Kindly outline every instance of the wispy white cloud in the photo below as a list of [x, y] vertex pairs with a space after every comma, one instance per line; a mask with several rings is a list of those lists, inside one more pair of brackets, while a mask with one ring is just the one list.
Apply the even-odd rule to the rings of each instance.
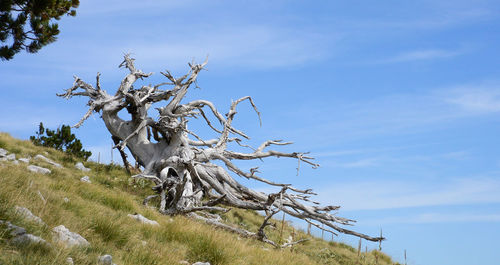
[[451, 95], [447, 99], [448, 103], [454, 104], [467, 111], [477, 113], [481, 113], [500, 112], [500, 85], [480, 85], [478, 86], [473, 86], [461, 87], [453, 90]]
[[429, 180], [423, 181], [409, 181], [405, 182], [397, 181], [371, 181], [337, 184], [322, 190], [318, 190], [318, 194], [330, 194], [328, 195], [321, 195], [321, 200], [325, 202], [336, 203], [343, 206], [343, 210], [372, 210], [402, 208], [447, 205], [476, 204], [479, 203], [500, 203], [500, 180], [491, 178], [467, 178], [437, 183]]
[[380, 158], [375, 157], [373, 158], [364, 158], [352, 161], [344, 162], [333, 161], [328, 163], [326, 166], [330, 167], [334, 167], [355, 168], [361, 168], [372, 167], [378, 165], [379, 159]]
[[352, 27], [368, 30], [384, 30], [389, 34], [392, 32], [399, 30], [404, 31], [408, 33], [412, 33], [416, 30], [430, 30], [437, 31], [461, 25], [489, 19], [494, 16], [494, 12], [478, 5], [472, 5], [468, 4], [460, 7], [453, 1], [453, 6], [439, 6], [439, 2], [435, 1], [424, 6], [429, 10], [421, 10], [421, 12], [415, 12], [420, 16], [406, 17], [403, 19], [389, 19], [385, 17], [383, 19], [379, 18], [365, 19], [361, 18], [354, 21], [344, 21], [344, 23]]
[[[500, 111], [500, 86], [493, 84], [483, 85], [481, 81], [458, 87], [453, 86], [431, 89], [425, 89], [429, 92], [421, 93], [393, 94], [354, 101], [333, 103], [326, 101], [305, 101], [298, 107], [285, 113], [290, 120], [300, 118], [307, 123], [302, 128], [286, 129], [274, 132], [275, 134], [288, 135], [287, 139], [307, 137], [314, 138], [316, 142], [322, 146], [348, 139], [367, 137], [372, 137], [380, 135], [394, 135], [408, 132], [415, 133], [426, 132], [443, 128], [454, 124], [472, 122], [472, 119]], [[319, 153], [319, 157], [324, 156], [347, 155], [353, 152], [367, 152], [361, 149], [336, 152]], [[316, 106], [314, 109], [309, 106]]]
[[496, 214], [492, 213], [488, 214], [483, 214], [462, 212], [456, 213], [445, 213], [427, 212], [429, 213], [414, 214], [402, 216], [397, 216], [385, 217], [369, 220], [360, 220], [358, 224], [363, 225], [370, 224], [379, 225], [402, 224], [421, 224], [442, 223], [481, 222], [500, 222], [500, 214]]
[[407, 62], [418, 61], [431, 60], [449, 58], [457, 56], [463, 53], [463, 51], [455, 50], [430, 49], [424, 49], [422, 50], [417, 50], [405, 52], [396, 55], [385, 59], [375, 61], [374, 63], [396, 63]]
[[150, 64], [165, 64], [165, 62], [172, 62], [183, 66], [193, 58], [203, 61], [208, 54], [211, 65], [233, 66], [247, 68], [261, 67], [268, 68], [297, 65], [320, 59], [328, 53], [324, 45], [326, 41], [324, 36], [304, 30], [289, 29], [264, 26], [224, 26], [226, 27], [210, 30], [205, 30], [191, 33], [191, 37], [182, 39], [164, 40], [159, 40], [154, 43], [131, 43], [128, 49], [134, 52], [143, 61]]

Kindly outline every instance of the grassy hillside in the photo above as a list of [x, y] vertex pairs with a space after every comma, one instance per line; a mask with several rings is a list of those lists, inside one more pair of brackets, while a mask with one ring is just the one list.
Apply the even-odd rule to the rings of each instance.
[[[0, 133], [0, 147], [20, 158], [41, 154], [61, 164], [64, 168], [57, 168], [41, 161], [31, 160], [29, 163], [51, 169], [52, 173], [45, 175], [28, 171], [25, 163], [14, 164], [8, 161], [0, 162], [0, 220], [7, 220], [14, 224], [25, 228], [29, 233], [42, 237], [56, 247], [48, 247], [36, 244], [22, 246], [11, 244], [5, 226], [0, 226], [0, 264], [65, 264], [67, 257], [72, 257], [75, 264], [97, 264], [98, 257], [105, 254], [111, 254], [115, 264], [178, 264], [183, 260], [192, 263], [199, 261], [217, 264], [377, 264], [393, 264], [390, 258], [384, 254], [376, 251], [358, 254], [356, 249], [341, 243], [328, 242], [314, 238], [300, 245], [285, 249], [274, 249], [270, 246], [252, 239], [240, 238], [238, 235], [217, 229], [209, 225], [180, 216], [171, 217], [162, 215], [155, 211], [142, 205], [142, 201], [146, 194], [150, 194], [150, 184], [145, 182], [133, 182], [121, 167], [88, 162], [84, 165], [91, 168], [91, 172], [83, 172], [73, 167], [77, 161], [61, 152], [52, 149], [34, 146], [28, 141], [17, 140], [4, 133]], [[67, 249], [52, 241], [51, 228], [62, 224], [72, 231], [78, 233], [90, 242], [91, 247]], [[252, 212], [233, 209], [223, 217], [226, 221], [256, 232], [262, 221], [262, 216]], [[28, 221], [15, 213], [14, 209], [16, 205], [27, 208], [45, 222], [47, 226]], [[150, 219], [157, 221], [161, 225], [155, 226], [141, 224], [126, 215], [139, 213]], [[288, 238], [293, 232], [296, 239], [307, 237], [303, 232], [295, 231], [286, 224], [281, 238]], [[271, 239], [279, 241], [281, 224], [278, 220], [276, 229], [266, 228]], [[92, 183], [81, 182], [80, 178], [85, 175], [89, 175]]]

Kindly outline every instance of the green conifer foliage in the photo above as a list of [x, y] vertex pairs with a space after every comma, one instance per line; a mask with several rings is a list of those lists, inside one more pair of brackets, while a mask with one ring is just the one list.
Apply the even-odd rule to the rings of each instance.
[[79, 0], [0, 0], [0, 42], [5, 45], [0, 46], [0, 58], [3, 60], [9, 60], [13, 58], [15, 54], [19, 52], [23, 49], [30, 53], [37, 53], [42, 47], [55, 41], [56, 37], [59, 33], [58, 24], [53, 22], [53, 19], [58, 20], [64, 15], [72, 16], [76, 15], [76, 9], [79, 5]]
[[81, 141], [77, 139], [75, 135], [71, 133], [71, 127], [67, 125], [63, 125], [59, 128], [55, 130], [52, 130], [44, 128], [43, 124], [44, 123], [40, 122], [38, 131], [36, 132], [36, 136], [30, 136], [30, 140], [36, 145], [50, 147], [59, 150], [63, 151], [69, 154], [77, 157], [86, 160], [93, 154], [89, 151], [84, 150]]

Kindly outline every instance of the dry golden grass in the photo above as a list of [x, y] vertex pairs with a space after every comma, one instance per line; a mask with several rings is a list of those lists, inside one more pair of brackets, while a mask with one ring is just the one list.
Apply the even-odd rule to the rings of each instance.
[[[291, 249], [278, 250], [253, 239], [240, 238], [239, 236], [181, 216], [170, 217], [162, 215], [152, 209], [142, 206], [141, 202], [145, 195], [149, 193], [150, 185], [144, 182], [132, 182], [123, 169], [117, 166], [92, 163], [84, 163], [93, 170], [84, 173], [74, 168], [75, 160], [61, 152], [52, 149], [34, 146], [28, 141], [17, 140], [4, 133], [0, 133], [0, 147], [16, 154], [18, 158], [43, 154], [64, 166], [64, 168], [58, 169], [43, 162], [33, 161], [31, 163], [52, 169], [52, 174], [45, 175], [29, 172], [24, 164], [15, 165], [10, 162], [0, 162], [0, 220], [7, 220], [19, 226], [25, 227], [29, 233], [40, 236], [56, 246], [51, 239], [51, 228], [62, 224], [72, 231], [80, 234], [90, 242], [91, 247], [67, 249], [61, 247], [49, 248], [42, 245], [17, 246], [9, 243], [9, 237], [5, 231], [5, 227], [0, 227], [0, 264], [65, 264], [66, 257], [72, 257], [76, 264], [96, 264], [99, 256], [105, 254], [112, 254], [115, 264], [178, 264], [182, 260], [193, 262], [200, 261], [209, 262], [213, 265], [222, 264], [375, 264], [375, 255], [379, 255], [378, 264], [394, 264], [389, 257], [380, 252], [370, 252], [358, 257], [356, 249], [341, 243], [328, 242], [314, 238]], [[227, 222], [255, 231], [262, 221], [262, 216], [253, 212], [233, 209], [223, 217]], [[43, 226], [27, 221], [15, 214], [13, 209], [15, 205], [26, 207], [36, 215], [43, 219], [47, 226]], [[128, 217], [129, 213], [139, 213], [160, 223], [158, 226], [143, 225]], [[273, 240], [279, 241], [279, 229], [268, 228], [267, 232]], [[293, 228], [286, 223], [282, 238], [287, 238], [292, 232]], [[78, 180], [84, 175], [90, 175], [92, 183], [84, 183]], [[301, 231], [295, 232], [296, 238], [308, 237]], [[38, 192], [45, 198], [46, 202], [42, 201]], [[68, 198], [70, 202], [64, 202], [64, 198]]]

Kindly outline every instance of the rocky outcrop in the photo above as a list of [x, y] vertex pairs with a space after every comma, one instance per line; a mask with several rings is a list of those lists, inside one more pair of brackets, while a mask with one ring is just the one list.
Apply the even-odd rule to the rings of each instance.
[[0, 225], [6, 225], [7, 228], [6, 231], [12, 237], [10, 241], [14, 244], [19, 244], [23, 245], [28, 244], [43, 244], [50, 245], [50, 244], [40, 237], [27, 233], [25, 228], [14, 225], [8, 221], [4, 221], [0, 220]]
[[45, 174], [50, 174], [51, 172], [52, 171], [46, 168], [41, 167], [33, 165], [30, 165], [28, 166], [27, 167], [28, 170], [36, 173]]
[[99, 257], [99, 264], [104, 265], [117, 265], [112, 262], [112, 256], [108, 254], [104, 255]]
[[75, 164], [75, 167], [80, 170], [85, 172], [89, 172], [90, 170], [90, 168], [86, 168], [83, 164], [82, 162], [79, 162]]
[[25, 163], [29, 163], [30, 162], [30, 158], [19, 158], [18, 161]]
[[34, 157], [35, 160], [40, 160], [52, 165], [58, 168], [62, 168], [63, 167], [59, 164], [42, 155], [39, 154]]
[[86, 247], [90, 246], [89, 242], [79, 234], [69, 231], [64, 225], [60, 225], [52, 229], [53, 235], [53, 241], [58, 242], [65, 246], [66, 247]]
[[81, 178], [80, 181], [88, 183], [91, 183], [91, 181], [89, 177], [87, 176], [85, 176]]
[[129, 214], [128, 215], [128, 216], [144, 224], [155, 225], [159, 225], [159, 223], [153, 220], [151, 220], [139, 214], [133, 214], [135, 215]]
[[15, 207], [15, 212], [20, 215], [24, 218], [29, 221], [34, 222], [40, 225], [46, 225], [40, 217], [36, 216], [28, 209], [24, 207], [16, 206]]

